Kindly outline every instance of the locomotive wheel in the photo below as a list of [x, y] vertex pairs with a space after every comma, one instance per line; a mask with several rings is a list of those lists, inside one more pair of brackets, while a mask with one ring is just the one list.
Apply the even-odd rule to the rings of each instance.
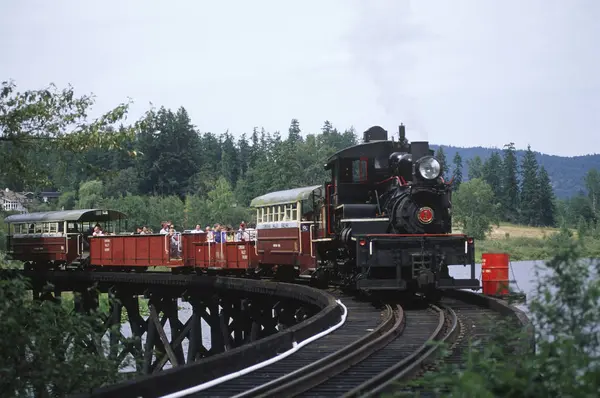
[[328, 287], [329, 283], [329, 274], [328, 270], [322, 268], [318, 268], [312, 276], [311, 281], [311, 285], [314, 287], [321, 289], [325, 289]]

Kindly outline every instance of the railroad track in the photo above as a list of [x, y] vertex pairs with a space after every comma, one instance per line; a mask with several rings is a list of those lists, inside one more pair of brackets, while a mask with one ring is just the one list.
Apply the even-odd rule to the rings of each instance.
[[408, 305], [384, 304], [381, 323], [375, 328], [362, 336], [351, 331], [357, 327], [360, 317], [355, 313], [360, 307], [350, 303], [348, 320], [355, 321], [349, 329], [337, 331], [300, 351], [295, 355], [262, 369], [191, 396], [230, 397], [355, 397], [378, 396], [383, 393], [398, 390], [398, 382], [420, 377], [433, 369], [439, 346], [431, 342], [444, 342], [450, 345], [452, 352], [444, 361], [462, 363], [462, 355], [471, 338], [486, 338], [484, 323], [498, 319], [500, 315], [496, 311], [454, 298], [444, 297], [438, 305], [416, 302]]
[[185, 396], [188, 397], [217, 397], [252, 396], [247, 394], [254, 389], [281, 377], [290, 374], [317, 362], [326, 356], [333, 354], [358, 341], [366, 342], [366, 336], [374, 336], [382, 332], [386, 328], [393, 316], [393, 311], [390, 307], [367, 301], [362, 301], [352, 296], [335, 291], [329, 292], [342, 301], [347, 308], [348, 314], [345, 324], [334, 332], [304, 347], [293, 355], [263, 368], [199, 392]]
[[419, 365], [432, 356], [436, 349], [428, 344], [429, 341], [445, 340], [455, 335], [458, 328], [456, 315], [450, 308], [440, 307], [431, 305], [411, 308], [387, 304], [384, 319], [378, 328], [360, 340], [313, 363], [284, 376], [238, 395], [235, 397], [289, 397], [293, 396], [312, 397], [346, 397], [359, 396], [394, 382], [398, 378], [407, 377], [420, 369]]

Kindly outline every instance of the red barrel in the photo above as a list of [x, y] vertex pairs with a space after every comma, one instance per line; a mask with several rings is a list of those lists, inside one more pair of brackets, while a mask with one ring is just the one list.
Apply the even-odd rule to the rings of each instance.
[[482, 256], [482, 290], [484, 295], [505, 295], [509, 294], [509, 255], [504, 253], [484, 253]]

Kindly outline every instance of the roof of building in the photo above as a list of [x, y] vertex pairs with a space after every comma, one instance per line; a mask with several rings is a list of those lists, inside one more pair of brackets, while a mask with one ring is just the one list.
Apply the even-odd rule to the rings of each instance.
[[249, 205], [252, 207], [258, 207], [272, 205], [291, 203], [295, 203], [295, 202], [308, 199], [313, 192], [322, 187], [321, 185], [316, 185], [312, 186], [304, 187], [281, 191], [273, 192], [254, 198]]
[[128, 218], [125, 214], [118, 211], [101, 209], [80, 209], [76, 210], [54, 211], [12, 215], [5, 218], [4, 223], [19, 223], [42, 222], [78, 221], [80, 222], [109, 221]]
[[17, 201], [21, 201], [27, 198], [24, 194], [23, 194], [12, 191], [7, 188], [1, 191], [0, 192], [0, 198], [3, 197], [9, 200]]

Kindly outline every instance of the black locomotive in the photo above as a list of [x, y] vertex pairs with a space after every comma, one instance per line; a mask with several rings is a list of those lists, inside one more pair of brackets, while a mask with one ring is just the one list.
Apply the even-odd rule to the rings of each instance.
[[[325, 168], [333, 173], [331, 183], [326, 184], [325, 197], [321, 204], [321, 226], [328, 225], [327, 238], [316, 242], [318, 265], [315, 277], [338, 280], [344, 285], [364, 290], [407, 290], [437, 294], [444, 289], [479, 289], [480, 283], [475, 277], [474, 240], [463, 234], [452, 234], [451, 187], [442, 177], [443, 165], [434, 155], [427, 142], [408, 142], [405, 137], [405, 129], [402, 124], [399, 129], [399, 141], [389, 140], [387, 131], [377, 125], [364, 132], [364, 143], [337, 152], [327, 162]], [[448, 269], [450, 265], [470, 266], [470, 277], [462, 279], [450, 278]]]

